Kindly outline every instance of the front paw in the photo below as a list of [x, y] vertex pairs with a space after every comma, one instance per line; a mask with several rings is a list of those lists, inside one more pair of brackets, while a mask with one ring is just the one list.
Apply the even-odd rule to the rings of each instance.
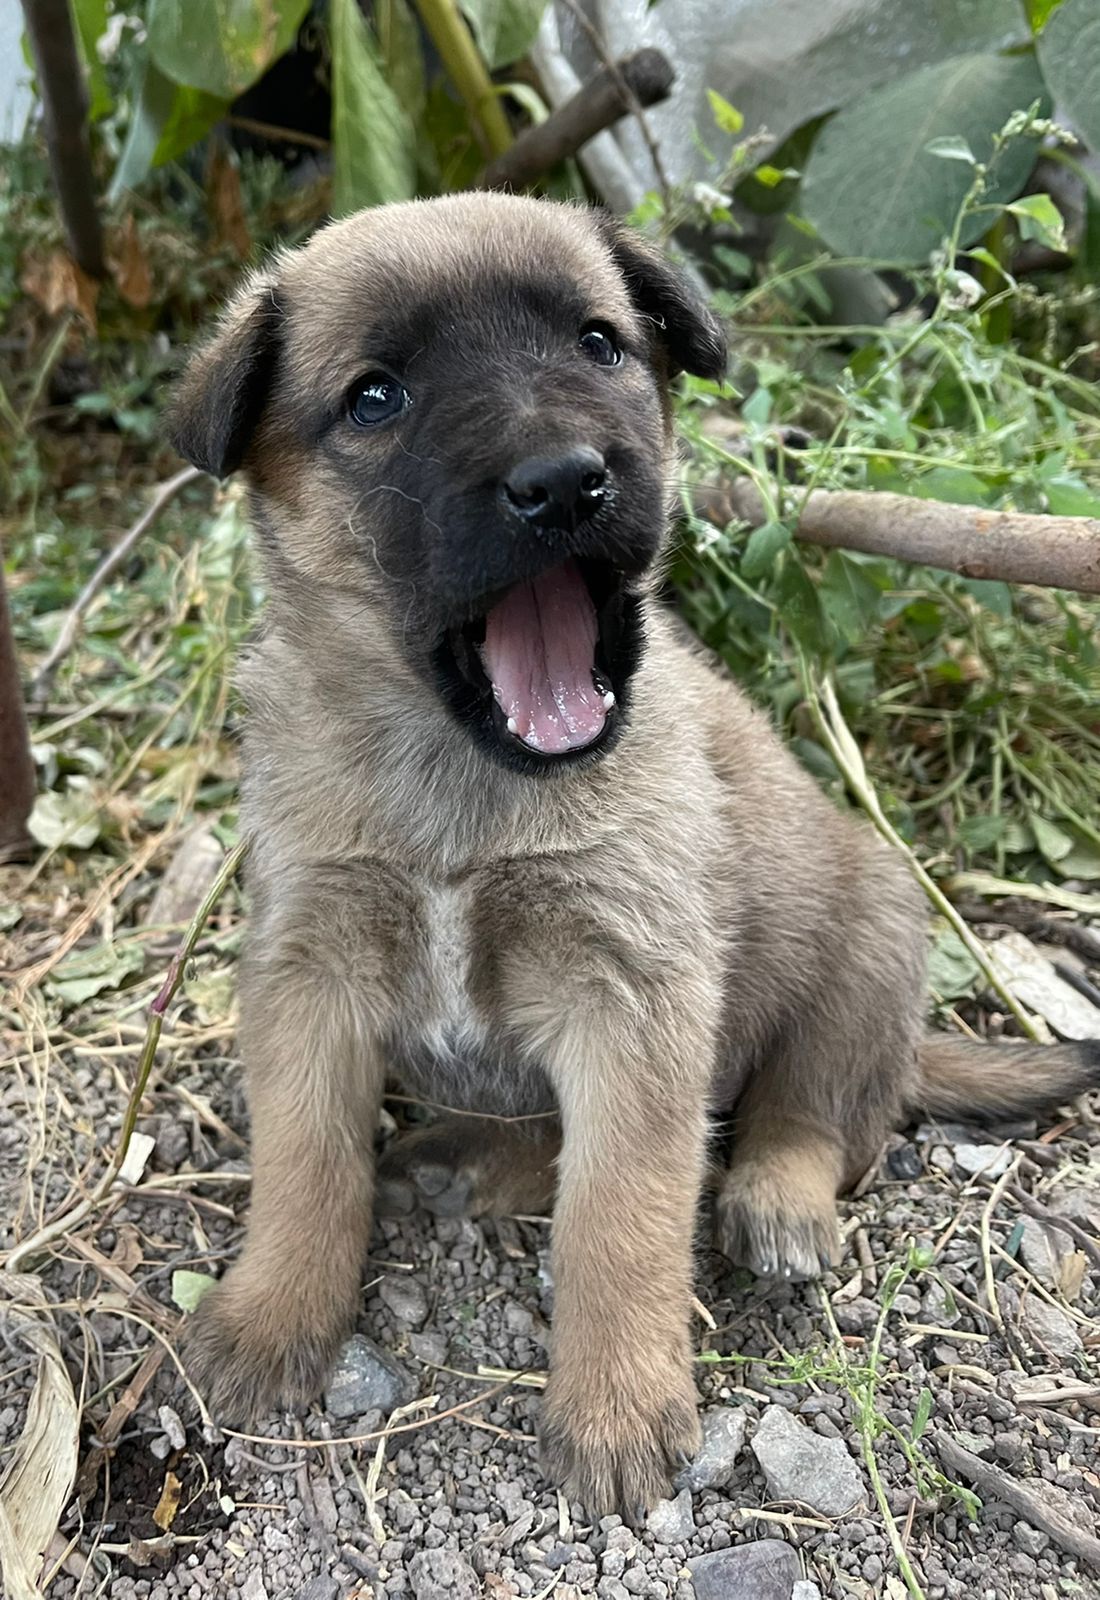
[[352, 1316], [320, 1316], [302, 1299], [258, 1281], [240, 1265], [204, 1296], [185, 1333], [183, 1347], [184, 1367], [216, 1422], [231, 1426], [249, 1425], [273, 1411], [305, 1407], [320, 1393]]
[[540, 1433], [543, 1463], [548, 1475], [594, 1516], [617, 1513], [637, 1525], [656, 1502], [673, 1494], [673, 1481], [696, 1454], [701, 1440], [696, 1393], [687, 1356], [680, 1360], [641, 1361], [615, 1378], [603, 1378], [594, 1363], [574, 1375], [569, 1366], [553, 1367], [542, 1406]]

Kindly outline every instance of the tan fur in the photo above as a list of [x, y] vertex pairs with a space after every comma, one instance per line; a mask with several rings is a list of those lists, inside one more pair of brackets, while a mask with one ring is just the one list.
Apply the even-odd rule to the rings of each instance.
[[[864, 826], [831, 806], [733, 684], [714, 672], [651, 598], [643, 601], [646, 636], [624, 734], [600, 760], [536, 779], [490, 761], [411, 662], [406, 643], [423, 607], [423, 587], [402, 577], [391, 529], [411, 490], [397, 487], [392, 444], [313, 426], [316, 406], [334, 405], [366, 363], [360, 347], [389, 309], [436, 296], [480, 360], [475, 323], [524, 274], [550, 272], [650, 354], [623, 366], [615, 403], [670, 467], [665, 370], [707, 360], [705, 312], [641, 299], [650, 257], [611, 254], [607, 231], [582, 210], [488, 194], [369, 212], [332, 227], [248, 285], [183, 384], [176, 431], [191, 457], [222, 471], [244, 457], [270, 600], [264, 631], [240, 669], [248, 709], [242, 807], [254, 917], [242, 980], [243, 1041], [253, 1118], [255, 1195], [243, 1257], [200, 1308], [189, 1356], [216, 1415], [242, 1417], [314, 1394], [353, 1315], [370, 1222], [372, 1134], [385, 1073], [410, 1077], [426, 1098], [521, 1118], [557, 1110], [559, 1122], [438, 1128], [386, 1160], [386, 1195], [399, 1209], [418, 1196], [447, 1206], [554, 1202], [555, 1339], [542, 1427], [548, 1470], [595, 1510], [642, 1508], [664, 1493], [698, 1440], [688, 1334], [694, 1224], [711, 1113], [733, 1115], [735, 1150], [719, 1203], [719, 1243], [758, 1271], [809, 1273], [837, 1250], [835, 1193], [927, 1086], [931, 1104], [954, 1106], [951, 1071], [917, 1068], [925, 933], [919, 896], [903, 864]], [[579, 402], [552, 382], [546, 351], [508, 322], [474, 394], [439, 376], [447, 329], [413, 370], [423, 395], [471, 439], [573, 437]], [[453, 530], [422, 499], [422, 526], [444, 555]], [[1040, 1075], [1044, 1095], [1065, 1081], [1065, 1061]]]

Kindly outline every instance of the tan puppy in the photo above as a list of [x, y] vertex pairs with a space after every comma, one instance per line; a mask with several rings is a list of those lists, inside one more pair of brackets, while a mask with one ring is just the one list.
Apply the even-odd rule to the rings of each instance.
[[554, 1203], [555, 1334], [542, 1428], [548, 1470], [594, 1510], [643, 1508], [664, 1494], [699, 1442], [689, 1340], [693, 1232], [711, 1112], [735, 1113], [735, 1153], [718, 1202], [719, 1244], [761, 1274], [810, 1275], [837, 1250], [835, 1198], [908, 1108], [1009, 1111], [1076, 1091], [1097, 1078], [1097, 1061], [1074, 1049], [990, 1051], [921, 1038], [925, 933], [920, 897], [905, 868], [863, 823], [834, 809], [736, 689], [694, 653], [652, 597], [672, 456], [666, 382], [680, 369], [718, 379], [726, 361], [721, 329], [685, 283], [635, 234], [585, 209], [485, 193], [384, 208], [335, 224], [246, 284], [182, 381], [174, 437], [187, 458], [218, 475], [245, 467], [269, 600], [263, 632], [242, 666], [248, 720], [243, 801], [253, 925], [242, 975], [242, 1031], [253, 1119], [254, 1197], [244, 1254], [197, 1314], [190, 1359], [218, 1417], [237, 1419], [314, 1397], [355, 1314], [371, 1223], [374, 1127], [387, 1074], [433, 1101], [491, 1114], [561, 1113], [526, 1125], [446, 1121], [389, 1157], [389, 1189], [447, 1208], [520, 1210]]

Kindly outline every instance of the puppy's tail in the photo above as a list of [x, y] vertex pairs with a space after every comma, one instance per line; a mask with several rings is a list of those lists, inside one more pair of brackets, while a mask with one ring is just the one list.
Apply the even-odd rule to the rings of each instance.
[[929, 1036], [923, 1041], [918, 1054], [918, 1082], [910, 1111], [967, 1120], [994, 1120], [1024, 1114], [1061, 1104], [1091, 1089], [1100, 1088], [1100, 1041], [1053, 1045], [984, 1044], [943, 1034]]

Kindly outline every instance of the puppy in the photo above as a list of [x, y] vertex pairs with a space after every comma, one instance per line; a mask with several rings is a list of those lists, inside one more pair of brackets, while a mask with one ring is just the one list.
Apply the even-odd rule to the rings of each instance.
[[196, 1315], [189, 1359], [217, 1417], [239, 1420], [314, 1397], [355, 1314], [372, 1217], [374, 1131], [386, 1076], [435, 1103], [515, 1121], [443, 1120], [387, 1158], [386, 1191], [455, 1211], [553, 1209], [554, 1334], [541, 1431], [548, 1472], [593, 1510], [637, 1512], [664, 1495], [699, 1443], [689, 1335], [693, 1232], [712, 1112], [733, 1116], [736, 1138], [717, 1208], [720, 1248], [761, 1275], [810, 1276], [837, 1254], [836, 1199], [910, 1107], [942, 1112], [1017, 1111], [1076, 1092], [1099, 1077], [1097, 1060], [1074, 1048], [989, 1050], [922, 1036], [925, 929], [920, 896], [905, 866], [863, 823], [834, 809], [735, 687], [711, 669], [654, 599], [673, 459], [667, 384], [681, 370], [719, 380], [726, 364], [722, 330], [691, 287], [637, 234], [587, 209], [483, 192], [376, 209], [330, 226], [247, 282], [183, 379], [174, 411], [174, 440], [187, 459], [218, 476], [244, 468], [268, 599], [263, 630], [240, 668], [248, 707], [242, 803], [253, 919], [240, 992], [254, 1144], [252, 1206], [244, 1253]]

